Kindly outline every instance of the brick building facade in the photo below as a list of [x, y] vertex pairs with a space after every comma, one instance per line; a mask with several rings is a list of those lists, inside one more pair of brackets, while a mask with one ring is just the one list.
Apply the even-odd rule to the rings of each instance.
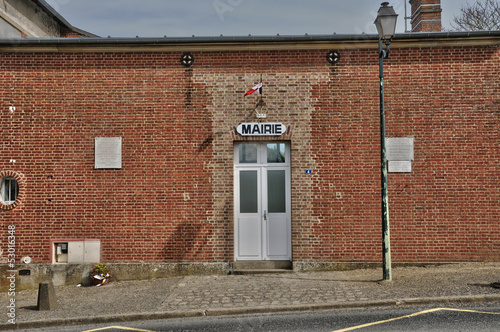
[[73, 26], [67, 21], [44, 0], [0, 0], [0, 39], [23, 38], [49, 38], [53, 37], [58, 38], [75, 38], [98, 37], [95, 35], [77, 28]]
[[[2, 135], [0, 173], [5, 188], [7, 179], [15, 179], [19, 188], [13, 201], [0, 204], [2, 263], [7, 263], [9, 231], [15, 227], [15, 263], [28, 256], [32, 266], [59, 263], [212, 264], [227, 267], [230, 262], [241, 260], [290, 260], [296, 269], [329, 268], [338, 263], [376, 263], [381, 261], [380, 142], [377, 37], [369, 35], [335, 35], [327, 36], [278, 37], [127, 39], [50, 39], [1, 41], [0, 94]], [[392, 258], [394, 262], [500, 261], [500, 148], [500, 78], [500, 32], [479, 32], [475, 33], [430, 33], [397, 35], [392, 44], [390, 57], [384, 62], [387, 138], [407, 138], [413, 148], [412, 157], [388, 175]], [[281, 124], [286, 130], [282, 135], [240, 135], [239, 124]], [[263, 106], [259, 95], [242, 96], [263, 77]], [[341, 60], [331, 64], [325, 57], [331, 51], [337, 51]], [[103, 137], [108, 139], [105, 148], [99, 145]]]

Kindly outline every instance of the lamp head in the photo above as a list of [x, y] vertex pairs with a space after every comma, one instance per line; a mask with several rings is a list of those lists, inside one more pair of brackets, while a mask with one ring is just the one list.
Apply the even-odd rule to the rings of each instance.
[[395, 34], [397, 19], [398, 16], [391, 5], [390, 7], [388, 2], [383, 2], [380, 8], [376, 19], [374, 23], [375, 23], [380, 39], [385, 40], [390, 40]]

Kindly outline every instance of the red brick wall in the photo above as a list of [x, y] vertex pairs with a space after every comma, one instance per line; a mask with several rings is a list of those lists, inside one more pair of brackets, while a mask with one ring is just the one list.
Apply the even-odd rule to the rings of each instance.
[[[292, 142], [292, 249], [294, 261], [380, 261], [381, 255], [379, 103], [377, 50], [341, 50], [341, 62], [332, 66], [325, 61], [326, 50], [240, 52], [193, 52], [196, 64], [188, 70], [180, 65], [180, 53], [22, 53], [1, 54], [0, 91], [2, 137], [0, 171], [15, 171], [25, 176], [24, 198], [17, 208], [0, 211], [2, 248], [6, 248], [7, 225], [16, 224], [17, 257], [29, 255], [36, 262], [50, 262], [50, 241], [61, 239], [101, 239], [103, 262], [195, 262], [233, 260], [233, 140], [242, 140], [232, 129], [249, 117], [255, 101], [241, 96], [263, 76], [269, 122], [280, 121], [292, 129], [286, 138]], [[415, 157], [411, 173], [389, 175], [389, 203], [393, 261], [427, 261], [500, 260], [499, 201], [499, 153], [500, 135], [498, 70], [500, 54], [498, 47], [393, 48], [389, 60], [385, 60], [387, 137], [415, 137]], [[123, 137], [122, 170], [94, 170], [94, 137]], [[304, 169], [313, 169], [313, 175], [304, 177]]]
[[[29, 254], [37, 262], [49, 261], [49, 239], [69, 239], [96, 238], [102, 240], [102, 257], [104, 261], [150, 261], [208, 259], [224, 259], [226, 249], [213, 241], [221, 225], [204, 221], [212, 203], [212, 186], [206, 165], [211, 156], [211, 146], [201, 144], [211, 131], [211, 117], [203, 110], [206, 103], [205, 87], [192, 83], [192, 71], [179, 66], [178, 55], [142, 54], [22, 54], [3, 56], [2, 83], [2, 127], [9, 131], [3, 138], [1, 168], [14, 169], [27, 177], [27, 196], [20, 207], [2, 214], [2, 224], [16, 223], [17, 242], [20, 253]], [[94, 170], [94, 137], [123, 136], [123, 170]], [[16, 109], [12, 115], [4, 109], [9, 105], [15, 105]], [[16, 159], [16, 164], [9, 164], [9, 159]]]
[[[412, 164], [412, 173], [389, 173], [389, 215], [392, 239], [392, 256], [395, 261], [440, 261], [499, 260], [500, 235], [497, 231], [499, 216], [500, 191], [497, 184], [500, 179], [499, 170], [500, 145], [499, 77], [495, 74], [499, 65], [499, 48], [478, 49], [473, 47], [427, 49], [395, 49], [385, 61], [386, 137], [415, 137], [415, 160]], [[381, 196], [380, 192], [378, 78], [374, 67], [370, 62], [371, 51], [343, 51], [343, 61], [331, 70], [329, 84], [317, 88], [321, 107], [316, 106], [312, 128], [316, 140], [314, 145], [323, 147], [312, 154], [322, 165], [315, 179], [314, 215], [318, 220], [299, 249], [304, 258], [371, 260], [381, 258]]]

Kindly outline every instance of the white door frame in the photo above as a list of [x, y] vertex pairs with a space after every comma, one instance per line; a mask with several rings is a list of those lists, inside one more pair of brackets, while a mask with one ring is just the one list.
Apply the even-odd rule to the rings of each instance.
[[[235, 249], [234, 256], [236, 261], [250, 260], [254, 261], [271, 260], [292, 260], [291, 245], [291, 181], [290, 158], [290, 142], [271, 142], [239, 142], [234, 144], [234, 205]], [[281, 213], [270, 213], [268, 207], [268, 171], [283, 171], [285, 186], [285, 211]], [[256, 180], [256, 185], [251, 185], [252, 195], [257, 199], [257, 203], [249, 213], [241, 213], [240, 198], [240, 172], [247, 172], [246, 176]], [[278, 162], [268, 162], [267, 151], [268, 145], [285, 144], [285, 160]], [[247, 144], [246, 149], [251, 145], [258, 148], [254, 162], [246, 162], [240, 163], [239, 149], [241, 144]], [[254, 190], [258, 190], [255, 195]]]

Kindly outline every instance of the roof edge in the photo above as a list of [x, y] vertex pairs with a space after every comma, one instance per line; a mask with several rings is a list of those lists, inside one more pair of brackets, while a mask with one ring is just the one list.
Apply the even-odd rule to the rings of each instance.
[[[299, 36], [295, 35], [283, 36], [279, 35], [273, 36], [233, 36], [201, 37], [196, 36], [188, 37], [166, 37], [155, 38], [151, 37], [87, 38], [38, 38], [0, 39], [0, 51], [7, 52], [9, 48], [21, 51], [25, 48], [35, 51], [37, 48], [58, 51], [68, 48], [75, 52], [76, 47], [87, 51], [91, 48], [100, 49], [118, 50], [120, 47], [130, 50], [137, 48], [157, 48], [188, 47], [195, 49], [206, 47], [227, 47], [247, 49], [251, 48], [255, 49], [259, 48], [270, 49], [293, 45], [304, 48], [317, 46], [322, 48], [333, 47], [332, 43], [337, 44], [341, 48], [372, 48], [374, 43], [379, 37], [373, 34], [361, 34], [355, 35], [343, 34], [321, 35], [306, 35]], [[421, 45], [434, 45], [438, 43], [456, 45], [462, 43], [468, 45], [480, 44], [500, 45], [500, 31], [479, 31], [475, 32], [441, 32], [396, 34], [393, 40], [392, 47], [406, 47], [410, 44]]]

